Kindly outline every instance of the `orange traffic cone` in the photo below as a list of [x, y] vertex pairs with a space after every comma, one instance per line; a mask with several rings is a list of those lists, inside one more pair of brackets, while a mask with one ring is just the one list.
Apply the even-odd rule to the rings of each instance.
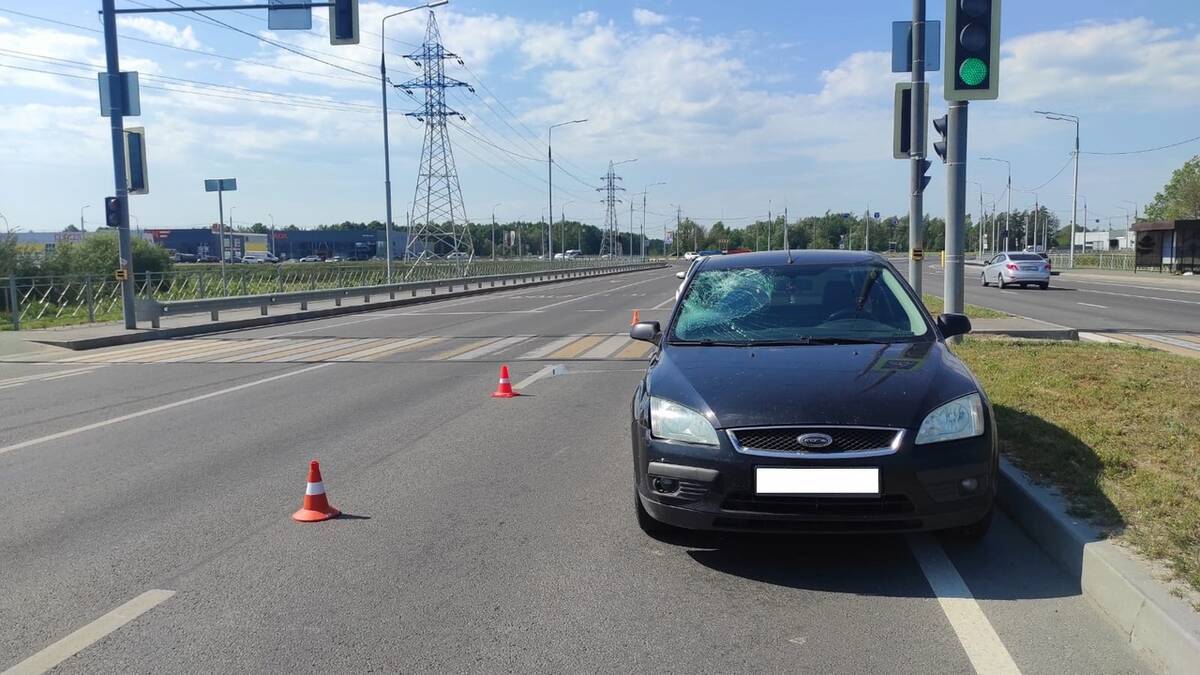
[[632, 311], [631, 326], [635, 325], [640, 322], [640, 317], [639, 310], [635, 309]]
[[500, 371], [500, 376], [497, 389], [491, 396], [495, 398], [511, 398], [520, 395], [514, 391], [510, 382], [509, 371], [507, 365], [502, 365]]
[[323, 484], [318, 461], [312, 460], [310, 465], [302, 508], [292, 515], [293, 519], [300, 522], [312, 522], [323, 521], [338, 516], [340, 512], [328, 504]]

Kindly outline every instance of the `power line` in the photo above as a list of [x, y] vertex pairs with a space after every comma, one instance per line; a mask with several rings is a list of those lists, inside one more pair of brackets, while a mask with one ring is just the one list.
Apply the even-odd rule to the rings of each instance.
[[[123, 40], [132, 41], [172, 50], [198, 55], [204, 57], [259, 66], [294, 73], [353, 83], [362, 84], [362, 80], [352, 79], [342, 76], [303, 70], [250, 59], [236, 57], [179, 46], [154, 40], [125, 35], [119, 39]], [[0, 12], [7, 13], [53, 24], [93, 33], [102, 33], [102, 30], [0, 7]]]
[[[1034, 188], [1026, 189], [1015, 187], [1012, 189], [1023, 192], [1037, 192], [1048, 185], [1060, 176], [1071, 163], [1074, 158], [1073, 153], [1058, 171], [1048, 180], [1042, 184]], [[1005, 195], [1002, 191], [1001, 196]], [[1007, 192], [1007, 187], [1005, 189]]]
[[1117, 152], [1103, 152], [1083, 151], [1079, 154], [1088, 155], [1115, 156], [1141, 154], [1158, 151], [1180, 146], [1200, 140], [1200, 136], [1196, 136], [1185, 140], [1157, 147], [1138, 150]]

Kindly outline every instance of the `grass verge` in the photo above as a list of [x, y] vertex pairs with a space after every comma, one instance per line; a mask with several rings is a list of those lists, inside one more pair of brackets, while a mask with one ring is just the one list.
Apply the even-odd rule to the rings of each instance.
[[1200, 591], [1200, 403], [1196, 383], [1200, 381], [1200, 361], [1144, 348], [1104, 344], [968, 339], [953, 349], [982, 381], [996, 412], [1001, 451], [1034, 477], [1059, 487], [1069, 500], [1075, 513], [1104, 525], [1148, 557], [1167, 562], [1178, 578]]
[[[993, 309], [967, 304], [963, 307], [968, 318], [1005, 318], [1011, 315]], [[944, 305], [943, 300], [939, 297], [928, 294], [923, 294], [922, 299], [925, 305], [931, 314], [937, 315], [942, 313], [944, 309]]]

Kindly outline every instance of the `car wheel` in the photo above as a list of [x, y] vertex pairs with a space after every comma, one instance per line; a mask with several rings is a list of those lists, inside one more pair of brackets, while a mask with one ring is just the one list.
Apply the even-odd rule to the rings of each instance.
[[1050, 286], [1049, 282], [1044, 282], [1046, 283], [1040, 283], [1038, 287], [1042, 290], [1047, 290]]
[[997, 273], [997, 283], [998, 287], [1002, 290], [1007, 288], [1008, 284], [1005, 283], [1003, 278], [1002, 273]]
[[994, 515], [994, 507], [991, 507], [981, 519], [973, 523], [955, 528], [950, 529], [947, 533], [956, 538], [971, 541], [977, 541], [983, 538], [989, 531]]
[[980, 276], [981, 284], [984, 287], [988, 287], [989, 283], [986, 278], [986, 274], [982, 272]]
[[644, 533], [653, 536], [661, 536], [676, 531], [676, 528], [670, 525], [654, 519], [645, 509], [642, 504], [635, 486], [634, 493], [634, 497], [635, 507], [638, 525]]

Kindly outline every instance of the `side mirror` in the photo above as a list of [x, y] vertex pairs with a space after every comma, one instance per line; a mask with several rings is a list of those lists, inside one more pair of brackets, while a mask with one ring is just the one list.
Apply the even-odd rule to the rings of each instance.
[[647, 322], [640, 322], [631, 326], [629, 335], [632, 339], [650, 342], [658, 345], [661, 333], [660, 325], [658, 321], [649, 321]]
[[685, 271], [680, 271], [675, 273], [675, 277], [679, 279], [683, 279], [687, 276]]
[[964, 335], [972, 331], [972, 326], [969, 318], [965, 314], [947, 313], [938, 316], [936, 321], [939, 329], [943, 336], [947, 338], [960, 335]]

